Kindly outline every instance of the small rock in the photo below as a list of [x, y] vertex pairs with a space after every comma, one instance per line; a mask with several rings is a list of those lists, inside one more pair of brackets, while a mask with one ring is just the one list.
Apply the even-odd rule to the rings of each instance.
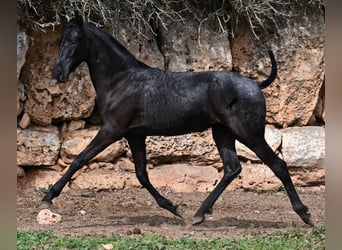
[[25, 173], [24, 169], [22, 167], [18, 166], [17, 167], [17, 177], [25, 177], [26, 174]]
[[135, 234], [141, 234], [141, 229], [136, 227], [134, 228], [133, 229], [132, 233]]
[[24, 113], [19, 123], [19, 126], [23, 129], [27, 128], [30, 124], [31, 123], [30, 116], [26, 113]]
[[113, 245], [111, 244], [102, 244], [102, 247], [107, 250], [113, 249]]
[[68, 131], [72, 131], [77, 130], [84, 129], [85, 125], [86, 122], [82, 120], [73, 120], [75, 121], [70, 121], [68, 125], [67, 124], [68, 128]]
[[54, 171], [61, 172], [66, 168], [58, 164], [57, 165], [47, 166], [45, 167], [47, 168]]
[[118, 162], [117, 164], [119, 168], [120, 169], [124, 171], [130, 172], [131, 173], [135, 173], [135, 168], [134, 163], [129, 160], [130, 159], [125, 158], [121, 158]]
[[90, 162], [88, 165], [88, 166], [90, 170], [97, 169], [99, 168], [99, 164], [96, 162]]
[[39, 224], [55, 224], [60, 222], [61, 220], [61, 215], [57, 214], [58, 213], [53, 213], [48, 209], [44, 209], [40, 211], [37, 216], [37, 220]]
[[60, 157], [59, 159], [58, 157], [57, 164], [63, 167], [67, 167], [68, 166]]

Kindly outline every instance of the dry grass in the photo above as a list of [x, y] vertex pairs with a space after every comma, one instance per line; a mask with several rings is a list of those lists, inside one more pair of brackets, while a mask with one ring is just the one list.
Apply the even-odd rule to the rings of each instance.
[[277, 28], [279, 21], [291, 17], [291, 8], [310, 8], [317, 11], [324, 11], [325, 1], [321, 0], [225, 0], [123, 0], [69, 0], [61, 1], [21, 0], [17, 0], [18, 15], [26, 25], [43, 30], [49, 27], [53, 27], [60, 23], [59, 15], [63, 15], [70, 19], [78, 15], [82, 16], [83, 20], [94, 24], [97, 26], [107, 26], [114, 20], [119, 20], [128, 22], [131, 26], [139, 35], [143, 35], [144, 31], [149, 30], [155, 33], [155, 25], [167, 30], [170, 22], [181, 22], [185, 23], [188, 18], [196, 18], [199, 22], [199, 30], [204, 22], [208, 22], [214, 27], [222, 32], [229, 32], [234, 37], [234, 30], [239, 22], [247, 22], [256, 37], [258, 38], [257, 29], [270, 29]]

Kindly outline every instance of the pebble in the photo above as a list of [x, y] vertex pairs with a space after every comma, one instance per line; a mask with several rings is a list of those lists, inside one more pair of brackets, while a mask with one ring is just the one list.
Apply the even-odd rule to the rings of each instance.
[[38, 214], [37, 216], [37, 220], [39, 224], [55, 224], [60, 222], [61, 220], [61, 215], [52, 212], [48, 209], [42, 209]]
[[135, 234], [141, 234], [141, 229], [136, 227], [134, 228], [133, 229], [132, 233]]

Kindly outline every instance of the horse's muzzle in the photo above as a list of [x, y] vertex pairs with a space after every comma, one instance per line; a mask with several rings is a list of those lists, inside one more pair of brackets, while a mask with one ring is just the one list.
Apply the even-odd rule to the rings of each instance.
[[67, 77], [66, 77], [61, 70], [59, 70], [57, 66], [53, 69], [53, 78], [55, 78], [58, 82], [63, 83], [65, 83], [67, 81]]

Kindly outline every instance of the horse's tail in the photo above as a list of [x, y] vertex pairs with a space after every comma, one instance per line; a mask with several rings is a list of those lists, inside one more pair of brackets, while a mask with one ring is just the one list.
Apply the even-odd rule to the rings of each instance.
[[273, 52], [270, 49], [268, 52], [269, 54], [272, 66], [270, 75], [269, 76], [267, 79], [259, 83], [259, 87], [262, 89], [267, 87], [273, 82], [277, 75], [277, 65], [274, 56]]

